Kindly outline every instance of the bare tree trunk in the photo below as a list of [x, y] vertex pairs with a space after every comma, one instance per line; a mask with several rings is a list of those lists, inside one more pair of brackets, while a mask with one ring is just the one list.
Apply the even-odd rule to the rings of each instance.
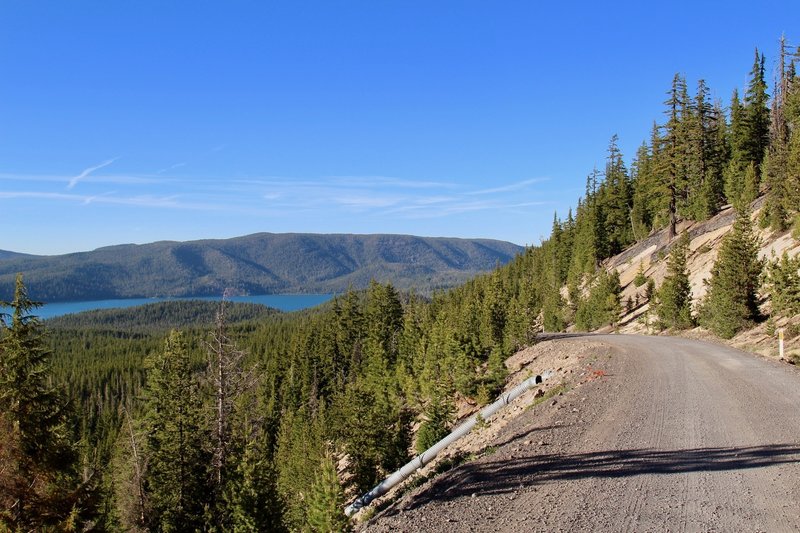
[[675, 238], [676, 234], [677, 219], [676, 206], [676, 193], [674, 185], [670, 189], [669, 219], [667, 238], [667, 242], [671, 242]]
[[216, 317], [215, 329], [210, 340], [206, 345], [209, 356], [209, 370], [215, 393], [214, 415], [215, 419], [213, 461], [213, 478], [216, 491], [222, 491], [226, 482], [225, 468], [230, 451], [233, 418], [235, 414], [235, 401], [254, 385], [253, 369], [243, 369], [246, 352], [237, 349], [234, 342], [228, 337], [225, 311], [227, 302], [223, 299]]
[[145, 521], [145, 498], [143, 484], [143, 475], [141, 461], [130, 415], [123, 404], [122, 409], [126, 419], [129, 434], [129, 438], [134, 460], [134, 466], [135, 482], [137, 493], [137, 500], [139, 511], [139, 517], [140, 525], [144, 527]]

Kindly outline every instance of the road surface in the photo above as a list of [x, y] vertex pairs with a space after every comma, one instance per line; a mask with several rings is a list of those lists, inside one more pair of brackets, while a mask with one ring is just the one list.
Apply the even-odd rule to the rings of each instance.
[[[795, 368], [711, 343], [668, 337], [608, 335], [590, 337], [609, 348], [592, 365], [593, 381], [574, 387], [561, 397], [526, 411], [511, 422], [497, 439], [496, 451], [441, 475], [382, 510], [363, 530], [371, 532], [398, 531], [510, 531], [800, 531], [800, 372]], [[566, 351], [577, 338], [555, 339]]]

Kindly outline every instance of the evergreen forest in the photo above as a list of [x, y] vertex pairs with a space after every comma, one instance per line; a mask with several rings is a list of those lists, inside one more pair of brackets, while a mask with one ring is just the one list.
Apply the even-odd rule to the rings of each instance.
[[[680, 73], [667, 81], [663, 115], [628, 165], [614, 135], [609, 139], [605, 167], [589, 172], [584, 195], [564, 218], [555, 215], [550, 237], [501, 266], [452, 289], [423, 296], [373, 281], [365, 291], [348, 290], [321, 307], [296, 313], [271, 312], [220, 302], [213, 309], [143, 308], [124, 316], [98, 315], [69, 320], [39, 321], [23, 275], [17, 276], [13, 298], [3, 303], [0, 348], [0, 531], [343, 531], [349, 528], [343, 507], [448, 431], [454, 421], [454, 404], [462, 399], [478, 405], [490, 402], [506, 383], [505, 359], [544, 331], [591, 330], [616, 324], [628, 303], [621, 302], [620, 276], [603, 268], [603, 261], [664, 228], [672, 243], [665, 281], [658, 287], [642, 274], [634, 283], [646, 286], [661, 328], [689, 328], [697, 321], [724, 338], [760, 320], [760, 295], [771, 296], [774, 316], [794, 316], [800, 311], [800, 261], [785, 256], [766, 265], [759, 260], [750, 209], [758, 198], [764, 203], [756, 224], [800, 236], [800, 80], [795, 67], [799, 52], [781, 39], [776, 80], [765, 79], [765, 55], [755, 51], [743, 93], [734, 92], [728, 102], [710, 101], [707, 84], [699, 79], [692, 90]], [[702, 307], [692, 311], [686, 271], [686, 238], [677, 233], [679, 220], [705, 221], [731, 203], [739, 214], [720, 251]]]

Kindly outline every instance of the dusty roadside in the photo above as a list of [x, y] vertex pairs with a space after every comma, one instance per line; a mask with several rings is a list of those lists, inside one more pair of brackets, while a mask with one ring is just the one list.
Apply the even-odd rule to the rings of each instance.
[[[444, 475], [433, 473], [444, 464], [469, 458], [468, 462], [480, 461], [515, 453], [506, 449], [513, 443], [512, 449], [517, 450], [524, 446], [533, 449], [552, 450], [557, 448], [565, 430], [573, 424], [575, 420], [560, 420], [558, 415], [572, 414], [575, 394], [580, 394], [583, 387], [605, 377], [607, 364], [613, 357], [613, 350], [608, 343], [588, 336], [571, 335], [567, 337], [556, 336], [518, 352], [505, 362], [511, 373], [506, 389], [509, 390], [531, 375], [540, 374], [546, 370], [555, 370], [555, 376], [540, 386], [525, 393], [490, 419], [485, 427], [479, 428], [442, 452], [436, 460], [419, 471], [413, 484], [419, 483], [419, 478], [434, 478], [409, 491], [408, 483], [373, 503], [373, 508], [388, 509], [377, 513], [369, 523], [360, 525], [359, 529], [365, 531], [386, 531], [394, 529], [374, 529], [386, 517], [404, 514], [408, 503], [439, 484]], [[462, 419], [475, 412], [476, 407], [462, 404], [458, 416]], [[531, 431], [527, 429], [533, 423], [549, 429]], [[431, 530], [428, 525], [416, 531]], [[468, 463], [460, 468], [470, 468]], [[551, 418], [550, 422], [542, 423]]]
[[569, 391], [529, 409], [518, 405], [517, 416], [509, 416], [502, 427], [485, 429], [487, 454], [441, 475], [402, 496], [362, 527], [363, 531], [639, 531], [662, 530], [790, 531], [800, 529], [800, 414], [796, 408], [800, 400], [800, 373], [797, 369], [709, 343], [664, 337], [600, 336], [551, 340], [553, 352], [575, 353], [577, 366], [564, 376]]

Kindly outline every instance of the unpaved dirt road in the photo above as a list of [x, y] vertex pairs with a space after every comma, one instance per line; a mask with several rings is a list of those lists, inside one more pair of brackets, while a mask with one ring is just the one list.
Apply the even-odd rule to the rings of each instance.
[[[580, 386], [576, 377], [569, 392], [523, 413], [507, 425], [495, 441], [495, 451], [441, 475], [409, 493], [375, 516], [363, 530], [371, 532], [400, 531], [499, 531], [510, 532], [547, 531], [800, 531], [800, 373], [797, 369], [717, 345], [680, 338], [609, 335], [591, 337], [609, 348], [585, 364], [595, 378]], [[574, 338], [546, 341], [561, 343], [567, 351]]]

